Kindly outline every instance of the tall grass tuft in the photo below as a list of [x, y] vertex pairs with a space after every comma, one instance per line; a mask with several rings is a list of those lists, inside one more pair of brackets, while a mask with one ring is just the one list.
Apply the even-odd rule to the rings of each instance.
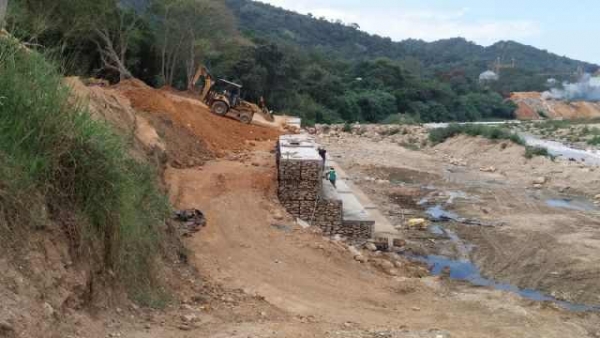
[[157, 187], [153, 169], [146, 164], [136, 162], [129, 156], [122, 140], [104, 123], [93, 121], [84, 107], [74, 104], [58, 70], [40, 54], [24, 50], [14, 41], [0, 39], [0, 157], [3, 167], [0, 171], [0, 228], [13, 233], [35, 223], [30, 216], [26, 222], [16, 216], [27, 214], [32, 202], [24, 198], [23, 192], [40, 197], [49, 208], [51, 218], [53, 211], [69, 208], [77, 216], [83, 251], [94, 247], [102, 258], [100, 262], [106, 271], [111, 271], [128, 287], [134, 297], [141, 299], [152, 299], [151, 293], [154, 286], [153, 269], [161, 239], [160, 225], [165, 222], [169, 209], [167, 200]]

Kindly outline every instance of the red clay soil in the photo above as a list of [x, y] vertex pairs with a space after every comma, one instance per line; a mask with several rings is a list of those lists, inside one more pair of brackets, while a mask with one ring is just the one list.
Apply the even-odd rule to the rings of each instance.
[[529, 106], [523, 102], [518, 102], [518, 107], [515, 113], [517, 119], [522, 120], [535, 120], [540, 119], [540, 115], [536, 112]]
[[277, 130], [269, 128], [243, 124], [235, 120], [218, 116], [211, 113], [207, 108], [184, 101], [176, 101], [167, 96], [165, 92], [150, 87], [138, 80], [128, 80], [121, 83], [115, 87], [131, 101], [133, 107], [138, 110], [160, 115], [167, 118], [176, 124], [187, 128], [206, 144], [207, 148], [217, 156], [222, 156], [227, 152], [237, 152], [250, 149], [250, 141], [276, 140], [281, 133]]

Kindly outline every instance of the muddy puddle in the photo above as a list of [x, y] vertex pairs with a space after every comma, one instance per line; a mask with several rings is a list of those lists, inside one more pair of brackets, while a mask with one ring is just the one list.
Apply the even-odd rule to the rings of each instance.
[[600, 209], [591, 202], [583, 199], [561, 198], [557, 198], [553, 199], [547, 199], [546, 202], [547, 205], [554, 208], [565, 209], [580, 211], [584, 212], [591, 211], [597, 211]]
[[530, 193], [530, 197], [541, 203], [544, 203], [546, 206], [557, 209], [571, 210], [583, 212], [596, 212], [600, 211], [600, 206], [594, 204], [591, 200], [584, 197], [583, 196], [567, 195], [562, 194], [560, 195], [544, 192], [539, 192], [531, 194]]
[[[574, 312], [600, 312], [600, 305], [596, 306], [592, 306], [572, 303], [560, 300], [537, 290], [529, 289], [522, 289], [512, 284], [499, 282], [493, 279], [482, 276], [479, 267], [470, 260], [469, 255], [473, 248], [471, 244], [465, 242], [453, 231], [444, 227], [440, 224], [435, 223], [429, 226], [428, 231], [434, 235], [446, 237], [455, 247], [457, 253], [455, 258], [438, 255], [431, 255], [421, 256], [410, 254], [403, 254], [410, 259], [427, 264], [432, 275], [437, 276], [445, 275], [454, 280], [467, 282], [474, 286], [491, 288], [516, 294], [526, 299], [539, 302], [551, 302], [566, 310]], [[433, 214], [439, 217], [458, 216], [437, 206], [429, 209], [433, 211]]]
[[446, 210], [440, 205], [435, 205], [437, 206], [430, 207], [426, 209], [425, 213], [429, 216], [430, 220], [435, 221], [458, 221], [460, 217], [455, 213]]
[[495, 281], [495, 280], [483, 277], [478, 267], [470, 261], [465, 259], [454, 259], [446, 257], [434, 255], [430, 255], [425, 257], [417, 256], [408, 256], [413, 260], [425, 263], [428, 265], [432, 275], [438, 276], [448, 274], [451, 279], [467, 282], [475, 286], [488, 287], [498, 290], [513, 293], [530, 300], [541, 302], [551, 302], [567, 310], [575, 312], [600, 312], [600, 306], [590, 306], [562, 301], [536, 290], [526, 289], [521, 289], [514, 285]]

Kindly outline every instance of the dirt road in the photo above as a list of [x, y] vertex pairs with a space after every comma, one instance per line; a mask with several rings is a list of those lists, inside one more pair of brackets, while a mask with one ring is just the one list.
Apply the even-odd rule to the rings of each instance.
[[[198, 322], [185, 334], [172, 324], [149, 329], [143, 337], [330, 337], [593, 337], [600, 328], [595, 314], [576, 315], [498, 291], [479, 289], [435, 277], [417, 278], [387, 276], [372, 266], [355, 261], [343, 245], [323, 238], [312, 230], [300, 230], [276, 202], [274, 157], [269, 151], [273, 145], [260, 143], [248, 158], [242, 162], [222, 160], [209, 163], [201, 169], [167, 169], [166, 176], [172, 201], [179, 208], [195, 207], [205, 211], [209, 226], [186, 242], [191, 261], [203, 277], [229, 290], [238, 290], [245, 297], [223, 300], [227, 310], [216, 310], [216, 315], [207, 310], [197, 311]], [[139, 332], [131, 336], [141, 337]]]

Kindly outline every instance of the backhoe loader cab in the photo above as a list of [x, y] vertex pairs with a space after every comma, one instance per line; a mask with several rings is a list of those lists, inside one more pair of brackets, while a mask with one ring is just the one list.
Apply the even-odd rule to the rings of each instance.
[[[231, 107], [235, 107], [240, 98], [242, 86], [238, 84], [221, 79], [218, 79], [209, 92], [208, 97], [209, 102], [207, 102], [211, 107], [218, 101], [224, 101], [228, 107], [227, 109], [228, 111]], [[227, 111], [223, 112], [221, 111], [218, 112], [214, 111], [219, 115], [224, 115]]]
[[196, 84], [201, 77], [204, 77], [204, 84], [200, 99], [210, 107], [212, 112], [221, 116], [228, 116], [236, 119], [244, 123], [251, 123], [255, 114], [260, 114], [269, 121], [274, 121], [273, 117], [270, 111], [266, 107], [263, 100], [260, 107], [253, 103], [246, 101], [241, 98], [241, 93], [242, 85], [222, 79], [214, 79], [213, 77], [203, 65], [198, 70], [192, 84]]
[[219, 78], [209, 91], [205, 102], [211, 107], [212, 112], [221, 116], [230, 116], [244, 123], [251, 123], [255, 111], [252, 109], [251, 104], [241, 99], [241, 92], [242, 86], [238, 84]]

